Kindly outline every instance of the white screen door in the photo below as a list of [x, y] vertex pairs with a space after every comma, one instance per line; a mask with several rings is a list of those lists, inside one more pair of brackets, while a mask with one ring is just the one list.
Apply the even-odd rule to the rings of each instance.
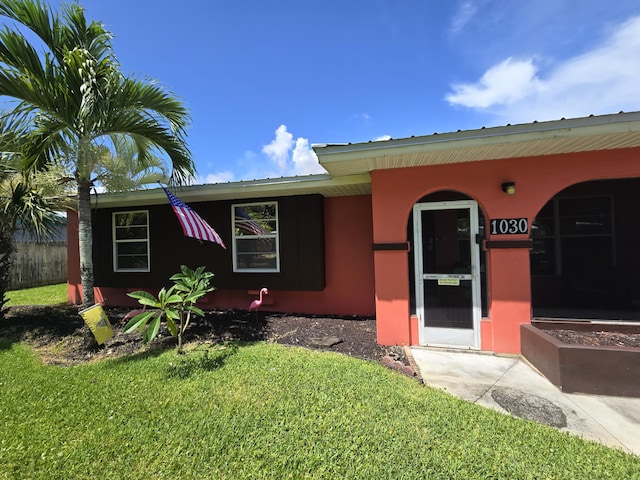
[[479, 247], [476, 240], [479, 231], [477, 202], [470, 200], [458, 201], [420, 203], [415, 205], [413, 210], [417, 312], [420, 324], [419, 331], [419, 341], [421, 345], [443, 346], [461, 348], [479, 348], [479, 326], [481, 314], [481, 304], [479, 266]]

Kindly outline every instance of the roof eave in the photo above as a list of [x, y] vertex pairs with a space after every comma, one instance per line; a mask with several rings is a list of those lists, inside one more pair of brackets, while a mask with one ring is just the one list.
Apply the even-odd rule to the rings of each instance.
[[490, 146], [497, 145], [511, 148], [511, 157], [525, 156], [526, 149], [518, 149], [518, 145], [523, 145], [533, 142], [560, 142], [572, 137], [584, 137], [600, 135], [613, 135], [631, 132], [640, 132], [640, 111], [607, 115], [515, 125], [511, 125], [400, 139], [353, 144], [334, 144], [312, 145], [321, 165], [333, 175], [340, 175], [347, 171], [352, 174], [384, 168], [369, 160], [384, 157], [393, 157], [397, 158], [414, 154], [428, 155], [449, 150], [468, 153], [458, 154], [455, 159], [438, 163], [451, 163], [463, 161], [476, 161], [493, 159], [490, 155], [480, 153], [480, 149], [490, 151]]
[[[370, 193], [370, 174], [365, 174], [344, 176], [335, 178], [328, 174], [320, 174], [296, 177], [286, 177], [214, 184], [205, 184], [171, 188], [172, 192], [179, 196], [181, 200], [187, 203], [208, 201], [237, 200], [266, 197], [278, 197], [317, 193], [326, 196], [340, 196], [359, 193], [364, 194]], [[130, 192], [94, 194], [92, 202], [96, 208], [105, 208], [162, 204], [167, 203], [167, 197], [161, 188]]]

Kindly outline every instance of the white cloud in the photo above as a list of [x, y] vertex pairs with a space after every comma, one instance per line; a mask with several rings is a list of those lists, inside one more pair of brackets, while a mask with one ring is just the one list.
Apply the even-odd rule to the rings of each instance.
[[628, 111], [640, 109], [640, 63], [637, 59], [640, 48], [640, 15], [623, 23], [596, 47], [587, 52], [558, 64], [545, 74], [541, 74], [533, 58], [522, 60], [515, 60], [511, 57], [488, 69], [478, 82], [452, 85], [453, 92], [445, 97], [450, 104], [489, 112], [512, 121], [527, 121], [582, 116], [590, 114], [614, 113], [621, 110]]
[[307, 175], [327, 172], [319, 164], [317, 156], [310, 146], [308, 139], [301, 137], [295, 138], [293, 134], [289, 132], [286, 125], [282, 124], [275, 130], [273, 140], [261, 147], [261, 151], [245, 150], [240, 157], [235, 160], [233, 169], [210, 174], [196, 179], [200, 183], [219, 183], [233, 181], [251, 180], [273, 178], [288, 176]]
[[286, 169], [290, 150], [292, 149], [293, 143], [293, 135], [287, 131], [287, 127], [284, 125], [280, 125], [275, 132], [275, 137], [273, 141], [267, 145], [263, 146], [262, 151], [265, 154], [274, 162], [275, 162], [279, 169], [283, 171]]
[[301, 137], [296, 140], [296, 144], [292, 154], [292, 160], [293, 174], [298, 175], [304, 175], [322, 173], [326, 173], [323, 167], [320, 166], [318, 159], [314, 151], [310, 147], [308, 139], [302, 138]]
[[204, 176], [197, 176], [195, 184], [224, 183], [233, 181], [235, 177], [233, 172], [229, 171], [221, 171], [223, 172], [211, 173]]
[[387, 141], [391, 139], [392, 138], [390, 135], [386, 134], [384, 135], [382, 135], [377, 137], [372, 141]]
[[294, 136], [287, 129], [286, 125], [280, 125], [275, 132], [275, 138], [269, 144], [262, 146], [262, 151], [276, 167], [276, 172], [268, 172], [269, 168], [263, 167], [261, 170], [266, 173], [265, 177], [303, 175], [318, 173], [325, 173], [325, 170], [319, 165], [317, 157], [314, 151], [310, 147], [308, 139], [300, 137], [295, 140], [295, 146], [293, 140]]
[[450, 27], [450, 33], [455, 34], [464, 28], [476, 14], [478, 10], [477, 6], [473, 2], [469, 1], [464, 1], [459, 7], [459, 8], [455, 15], [453, 16]]
[[510, 104], [536, 92], [539, 86], [539, 81], [536, 75], [536, 69], [531, 59], [527, 60], [515, 61], [511, 57], [492, 67], [486, 72], [476, 84], [465, 84], [453, 85], [454, 92], [445, 98], [451, 103], [473, 108], [486, 108], [498, 104]]
[[371, 120], [371, 116], [367, 113], [366, 112], [364, 113], [359, 113], [354, 115], [354, 118], [358, 120], [361, 120], [365, 122], [369, 122]]

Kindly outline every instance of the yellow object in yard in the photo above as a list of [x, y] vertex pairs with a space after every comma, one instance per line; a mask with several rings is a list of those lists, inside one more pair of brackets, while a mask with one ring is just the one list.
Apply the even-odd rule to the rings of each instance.
[[97, 304], [80, 311], [79, 313], [92, 332], [98, 344], [100, 345], [110, 338], [114, 336], [113, 329], [105, 313], [100, 304]]

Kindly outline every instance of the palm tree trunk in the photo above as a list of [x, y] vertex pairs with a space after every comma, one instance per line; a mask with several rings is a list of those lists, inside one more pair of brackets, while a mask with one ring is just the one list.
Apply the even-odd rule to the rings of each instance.
[[94, 288], [92, 235], [91, 204], [90, 194], [91, 182], [87, 180], [78, 181], [78, 212], [79, 246], [80, 272], [81, 277], [83, 306], [87, 307], [95, 304], [94, 293]]

